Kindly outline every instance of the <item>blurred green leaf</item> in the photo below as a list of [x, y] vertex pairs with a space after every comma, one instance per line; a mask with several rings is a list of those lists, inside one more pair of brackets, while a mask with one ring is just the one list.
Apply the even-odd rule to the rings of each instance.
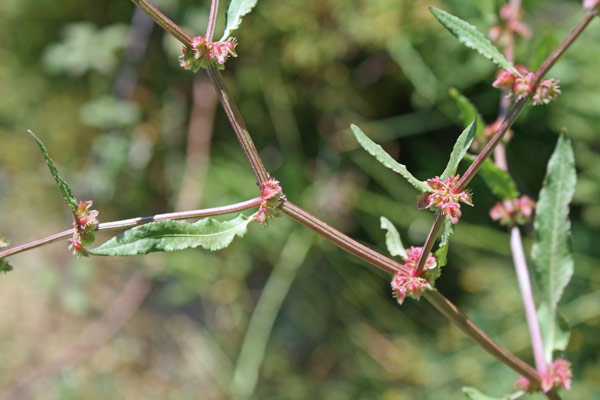
[[386, 230], [386, 245], [389, 252], [392, 256], [397, 256], [406, 257], [407, 253], [403, 245], [401, 240], [400, 235], [393, 223], [385, 217], [381, 216], [380, 220], [382, 229]]
[[477, 389], [472, 387], [463, 387], [462, 391], [466, 398], [470, 400], [515, 400], [521, 398], [525, 393], [520, 391], [513, 394], [509, 395], [499, 398], [495, 397], [491, 397], [484, 394]]
[[449, 241], [454, 231], [454, 224], [451, 223], [451, 221], [446, 219], [444, 222], [444, 225], [438, 250], [434, 253], [437, 261], [437, 266], [438, 272], [433, 274], [433, 278], [436, 279], [441, 272], [441, 268], [447, 264], [447, 256], [449, 244]]
[[[508, 200], [516, 198], [519, 196], [519, 192], [513, 179], [507, 172], [501, 169], [493, 163], [490, 159], [485, 159], [477, 173], [483, 180], [493, 194], [502, 200]], [[468, 155], [464, 158], [472, 163], [475, 159], [475, 156]]]
[[221, 41], [226, 39], [230, 36], [232, 32], [238, 28], [242, 21], [242, 17], [248, 14], [256, 5], [258, 0], [231, 0], [228, 7], [226, 19], [226, 27], [223, 35]]
[[477, 119], [475, 118], [468, 127], [467, 126], [458, 138], [454, 146], [447, 165], [440, 177], [443, 180], [455, 175], [459, 164], [466, 154], [472, 143], [475, 137], [475, 133], [477, 128]]
[[141, 114], [137, 105], [132, 102], [118, 99], [112, 96], [105, 96], [92, 100], [82, 106], [80, 112], [81, 120], [85, 123], [91, 126], [103, 128], [122, 127], [132, 126], [139, 122]]
[[477, 28], [465, 21], [444, 11], [431, 6], [429, 9], [442, 25], [448, 29], [452, 34], [458, 38], [461, 43], [470, 48], [475, 50], [482, 55], [492, 61], [501, 68], [510, 71], [519, 76], [522, 76], [515, 68], [512, 63], [507, 60], [502, 54]]
[[13, 270], [13, 267], [4, 259], [0, 259], [0, 273], [5, 273], [9, 272]]
[[70, 187], [67, 183], [59, 174], [52, 159], [50, 157], [45, 146], [41, 140], [37, 137], [33, 131], [29, 130], [27, 131], [37, 143], [41, 150], [46, 163], [60, 191], [63, 198], [74, 214], [77, 212], [77, 202], [74, 196]]
[[233, 240], [235, 236], [243, 237], [247, 230], [248, 224], [253, 221], [254, 217], [248, 218], [241, 214], [232, 220], [221, 222], [211, 218], [202, 219], [192, 224], [182, 221], [164, 221], [151, 223], [130, 229], [109, 240], [97, 248], [89, 250], [90, 254], [100, 256], [125, 256], [164, 251], [173, 251], [194, 248], [199, 246], [211, 251], [221, 250], [229, 245]]
[[484, 120], [473, 103], [469, 99], [463, 95], [455, 88], [450, 88], [449, 91], [450, 96], [455, 100], [458, 107], [460, 111], [459, 118], [461, 123], [463, 127], [467, 127], [475, 118], [478, 122], [475, 137], [476, 138], [480, 138], [484, 136], [485, 127], [486, 125]]
[[[570, 228], [569, 207], [575, 188], [576, 181], [575, 160], [570, 140], [564, 131], [560, 136], [555, 149], [548, 163], [547, 173], [541, 190], [538, 199], [534, 224], [535, 232], [535, 238], [532, 250], [532, 257], [536, 274], [542, 297], [540, 307], [548, 320], [541, 321], [541, 325], [548, 327], [557, 327], [557, 305], [573, 273], [574, 265]], [[544, 341], [544, 349], [547, 361], [551, 361], [551, 356], [557, 342], [561, 342], [559, 332], [551, 331], [548, 339]], [[549, 310], [542, 310], [545, 306]]]
[[544, 345], [544, 356], [547, 362], [552, 362], [553, 351], [564, 351], [568, 344], [570, 336], [570, 326], [558, 309], [553, 313], [546, 303], [541, 303], [538, 308], [537, 313], [537, 317], [539, 321]]
[[419, 180], [412, 175], [408, 170], [405, 165], [401, 164], [396, 161], [379, 145], [378, 145], [367, 137], [356, 125], [352, 124], [351, 129], [356, 139], [363, 148], [365, 150], [379, 161], [383, 165], [404, 177], [411, 185], [421, 192], [425, 192], [430, 190], [429, 186], [426, 183]]

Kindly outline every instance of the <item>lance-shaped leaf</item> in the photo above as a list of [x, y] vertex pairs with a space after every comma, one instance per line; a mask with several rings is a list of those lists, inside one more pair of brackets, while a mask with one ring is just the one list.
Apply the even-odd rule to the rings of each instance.
[[374, 142], [365, 135], [360, 128], [353, 124], [352, 123], [351, 129], [357, 141], [367, 152], [373, 156], [383, 165], [404, 177], [411, 185], [421, 192], [426, 192], [431, 190], [427, 183], [419, 180], [412, 175], [408, 170], [405, 165], [401, 164], [396, 161], [379, 145]]
[[407, 253], [402, 243], [399, 233], [391, 221], [385, 217], [380, 217], [381, 228], [387, 231], [385, 236], [387, 249], [392, 256], [396, 256], [407, 257]]
[[242, 237], [246, 233], [248, 224], [254, 220], [254, 216], [249, 218], [241, 214], [232, 220], [220, 222], [211, 218], [202, 219], [192, 224], [182, 221], [164, 221], [151, 223], [130, 229], [109, 240], [97, 248], [88, 251], [91, 255], [106, 256], [128, 256], [153, 252], [182, 250], [189, 248], [202, 247], [211, 251], [221, 250], [229, 245], [236, 236]]
[[465, 21], [444, 11], [430, 6], [430, 10], [440, 23], [445, 27], [466, 46], [477, 51], [479, 53], [492, 61], [502, 69], [509, 70], [515, 74], [521, 76], [511, 62], [507, 60], [497, 48], [486, 38], [484, 34], [477, 30], [477, 28]]
[[484, 136], [485, 126], [486, 125], [484, 120], [473, 103], [469, 99], [463, 95], [455, 88], [450, 88], [449, 91], [450, 96], [455, 100], [458, 107], [460, 111], [459, 118], [462, 125], [465, 129], [475, 118], [478, 122], [475, 137], [476, 138], [481, 138]]
[[74, 214], [77, 212], [77, 202], [74, 196], [70, 187], [65, 180], [61, 178], [55, 165], [53, 161], [50, 157], [45, 146], [41, 140], [30, 129], [27, 131], [37, 143], [42, 152], [43, 156], [48, 167], [60, 191], [62, 196], [67, 204], [71, 209]]
[[229, 3], [226, 16], [226, 27], [221, 41], [225, 40], [230, 36], [232, 32], [238, 28], [241, 23], [243, 17], [249, 13], [256, 5], [258, 0], [231, 0]]
[[[519, 196], [519, 192], [513, 179], [507, 172], [501, 169], [493, 163], [490, 159], [485, 159], [477, 173], [481, 177], [492, 193], [502, 200], [509, 200], [517, 198]], [[465, 159], [472, 163], [475, 159], [475, 157], [471, 155], [467, 155]]]
[[564, 351], [568, 344], [570, 336], [570, 326], [558, 309], [553, 313], [546, 303], [541, 303], [537, 310], [537, 317], [540, 325], [540, 329], [542, 336], [544, 355], [546, 362], [551, 363], [553, 360], [553, 355], [554, 351]]
[[474, 119], [469, 126], [467, 126], [458, 138], [454, 146], [448, 163], [445, 169], [439, 179], [444, 180], [455, 175], [460, 161], [464, 158], [474, 139], [477, 128], [477, 119]]
[[472, 387], [463, 387], [462, 389], [463, 393], [467, 399], [472, 400], [515, 400], [520, 398], [523, 396], [523, 392], [518, 392], [511, 394], [505, 396], [501, 398], [493, 397], [488, 396], [484, 394], [477, 389]]
[[[574, 162], [574, 156], [570, 140], [566, 134], [562, 133], [548, 164], [547, 173], [539, 195], [536, 210], [536, 217], [534, 221], [535, 238], [532, 250], [533, 263], [541, 295], [541, 302], [540, 311], [548, 316], [545, 320], [540, 320], [541, 324], [550, 327], [559, 326], [557, 305], [573, 273], [574, 264], [570, 229], [569, 212], [569, 206], [575, 189], [576, 179], [576, 172]], [[561, 341], [558, 330], [556, 335], [544, 341], [544, 349], [547, 357], [555, 348], [557, 340]]]

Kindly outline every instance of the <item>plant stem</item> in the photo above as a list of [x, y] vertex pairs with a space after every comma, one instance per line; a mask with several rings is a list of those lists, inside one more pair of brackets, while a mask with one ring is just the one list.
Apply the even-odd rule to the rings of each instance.
[[208, 23], [205, 37], [205, 41], [212, 42], [214, 34], [216, 23], [218, 11], [219, 0], [212, 0], [211, 5]]
[[343, 249], [374, 266], [392, 275], [398, 272], [406, 273], [404, 267], [399, 263], [362, 244], [337, 230], [291, 202], [286, 200], [281, 207], [281, 211], [330, 240]]
[[[500, 345], [491, 338], [453, 304], [439, 292], [435, 290], [424, 294], [425, 299], [429, 301], [438, 311], [497, 359], [518, 373], [535, 382], [540, 382], [540, 377], [535, 369]], [[344, 250], [392, 275], [398, 272], [403, 267], [396, 262], [363, 245], [320, 220], [301, 208], [286, 200], [280, 208], [283, 212], [325, 237]], [[553, 392], [545, 394], [549, 398], [555, 400], [560, 398]]]
[[192, 41], [192, 36], [172, 21], [147, 0], [131, 0], [134, 4], [144, 11], [148, 15], [160, 26], [178, 40], [186, 47], [192, 47], [191, 43]]
[[510, 242], [513, 259], [518, 280], [531, 339], [534, 358], [537, 370], [541, 374], [547, 373], [547, 365], [544, 356], [542, 337], [540, 327], [537, 319], [536, 312], [535, 303], [531, 286], [529, 274], [523, 249], [519, 227], [512, 227], [510, 230], [511, 238]]
[[264, 166], [250, 135], [246, 127], [242, 117], [224, 82], [221, 74], [217, 66], [211, 65], [207, 70], [208, 75], [212, 82], [231, 125], [235, 132], [240, 144], [243, 149], [257, 179], [259, 185], [268, 179], [269, 175]]
[[[97, 231], [102, 231], [120, 229], [140, 225], [145, 223], [169, 220], [177, 220], [192, 219], [210, 216], [226, 214], [241, 211], [259, 206], [262, 201], [261, 196], [253, 199], [230, 205], [206, 209], [160, 214], [149, 216], [109, 222], [101, 223], [97, 226]], [[0, 251], [0, 259], [64, 239], [72, 236], [74, 232], [74, 228], [55, 234], [27, 243]]]
[[439, 211], [436, 215], [434, 222], [427, 237], [422, 249], [421, 254], [417, 263], [416, 273], [419, 277], [423, 271], [425, 264], [426, 259], [431, 251], [444, 221], [444, 215]]

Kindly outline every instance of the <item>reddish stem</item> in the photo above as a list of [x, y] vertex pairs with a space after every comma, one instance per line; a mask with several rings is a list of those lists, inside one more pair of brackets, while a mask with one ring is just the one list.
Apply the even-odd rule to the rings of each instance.
[[192, 47], [191, 43], [192, 41], [192, 36], [172, 21], [147, 0], [131, 0], [134, 4], [144, 11], [148, 15], [160, 26], [168, 32], [185, 46], [188, 47]]
[[215, 29], [218, 10], [219, 0], [212, 0], [211, 5], [208, 23], [205, 37], [206, 41], [211, 42], [212, 42], [214, 34]]

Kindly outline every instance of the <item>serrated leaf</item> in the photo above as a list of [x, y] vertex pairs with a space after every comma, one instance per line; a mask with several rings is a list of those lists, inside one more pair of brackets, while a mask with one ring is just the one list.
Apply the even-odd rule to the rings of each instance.
[[466, 46], [477, 51], [480, 54], [493, 62], [502, 69], [509, 70], [515, 74], [521, 76], [511, 62], [506, 59], [503, 55], [476, 27], [461, 19], [435, 7], [429, 7], [430, 10], [439, 22], [455, 36]]
[[400, 235], [393, 223], [385, 217], [381, 216], [380, 221], [382, 229], [386, 230], [386, 244], [388, 251], [392, 256], [396, 256], [407, 257], [407, 253], [403, 245], [401, 240]]
[[467, 399], [472, 400], [515, 400], [523, 396], [525, 392], [518, 392], [499, 398], [495, 397], [491, 397], [484, 394], [477, 389], [472, 387], [463, 387], [462, 389], [463, 393]]
[[540, 310], [543, 316], [547, 314], [539, 323], [554, 331], [548, 340], [544, 340], [544, 349], [546, 357], [550, 360], [553, 351], [560, 348], [564, 340], [557, 308], [558, 303], [573, 273], [574, 265], [570, 228], [569, 207], [575, 188], [576, 180], [576, 173], [574, 161], [574, 156], [570, 140], [566, 134], [562, 133], [559, 138], [557, 145], [548, 163], [547, 173], [538, 198], [534, 223], [535, 237], [532, 252], [533, 264], [541, 294]]
[[405, 165], [401, 164], [396, 161], [379, 145], [374, 142], [365, 135], [360, 128], [353, 124], [352, 123], [351, 129], [357, 141], [366, 151], [377, 159], [381, 164], [399, 174], [403, 177], [414, 187], [421, 192], [426, 192], [431, 190], [427, 183], [419, 180], [412, 175], [408, 170]]
[[242, 21], [242, 17], [248, 14], [256, 5], [258, 0], [231, 0], [229, 3], [226, 16], [226, 27], [221, 41], [225, 40], [230, 36], [232, 32], [238, 28]]
[[440, 177], [441, 181], [455, 175], [459, 164], [466, 154], [472, 143], [475, 137], [475, 133], [477, 128], [477, 119], [475, 118], [468, 127], [467, 126], [458, 138], [454, 146], [447, 165]]
[[537, 311], [537, 316], [539, 323], [542, 336], [544, 355], [545, 360], [549, 363], [553, 361], [553, 353], [556, 351], [564, 351], [568, 344], [570, 336], [570, 327], [568, 323], [558, 310], [554, 314], [546, 303], [541, 303]]
[[37, 137], [33, 131], [29, 130], [27, 131], [37, 143], [42, 153], [46, 163], [60, 191], [63, 198], [74, 214], [76, 213], [77, 209], [77, 202], [75, 198], [72, 193], [70, 186], [61, 178], [57, 170], [53, 161], [50, 157], [45, 146], [41, 140]]
[[554, 309], [559, 301], [565, 287], [568, 283], [572, 275], [574, 265], [570, 230], [569, 207], [575, 188], [576, 180], [576, 175], [573, 152], [570, 140], [564, 132], [559, 138], [557, 145], [549, 161], [546, 177], [539, 195], [536, 210], [536, 217], [534, 222], [535, 238], [532, 250], [532, 256], [542, 295], [542, 300]]
[[478, 122], [475, 137], [476, 138], [481, 138], [484, 136], [485, 126], [485, 122], [475, 106], [468, 98], [461, 94], [458, 90], [454, 88], [450, 88], [449, 91], [450, 96], [455, 100], [458, 107], [460, 111], [459, 118], [464, 129], [476, 118]]
[[[490, 159], [485, 159], [477, 173], [483, 180], [492, 193], [502, 200], [510, 200], [519, 197], [519, 192], [513, 179], [507, 172], [501, 169], [493, 163]], [[472, 163], [475, 159], [475, 157], [471, 155], [467, 155], [465, 159]]]
[[248, 225], [255, 217], [248, 218], [241, 214], [232, 220], [220, 222], [211, 218], [202, 219], [192, 224], [182, 221], [163, 221], [146, 224], [128, 230], [109, 240], [97, 248], [88, 250], [90, 254], [100, 256], [127, 256], [154, 252], [183, 250], [189, 248], [202, 247], [211, 251], [221, 250], [229, 245], [236, 236], [242, 237], [246, 232]]

